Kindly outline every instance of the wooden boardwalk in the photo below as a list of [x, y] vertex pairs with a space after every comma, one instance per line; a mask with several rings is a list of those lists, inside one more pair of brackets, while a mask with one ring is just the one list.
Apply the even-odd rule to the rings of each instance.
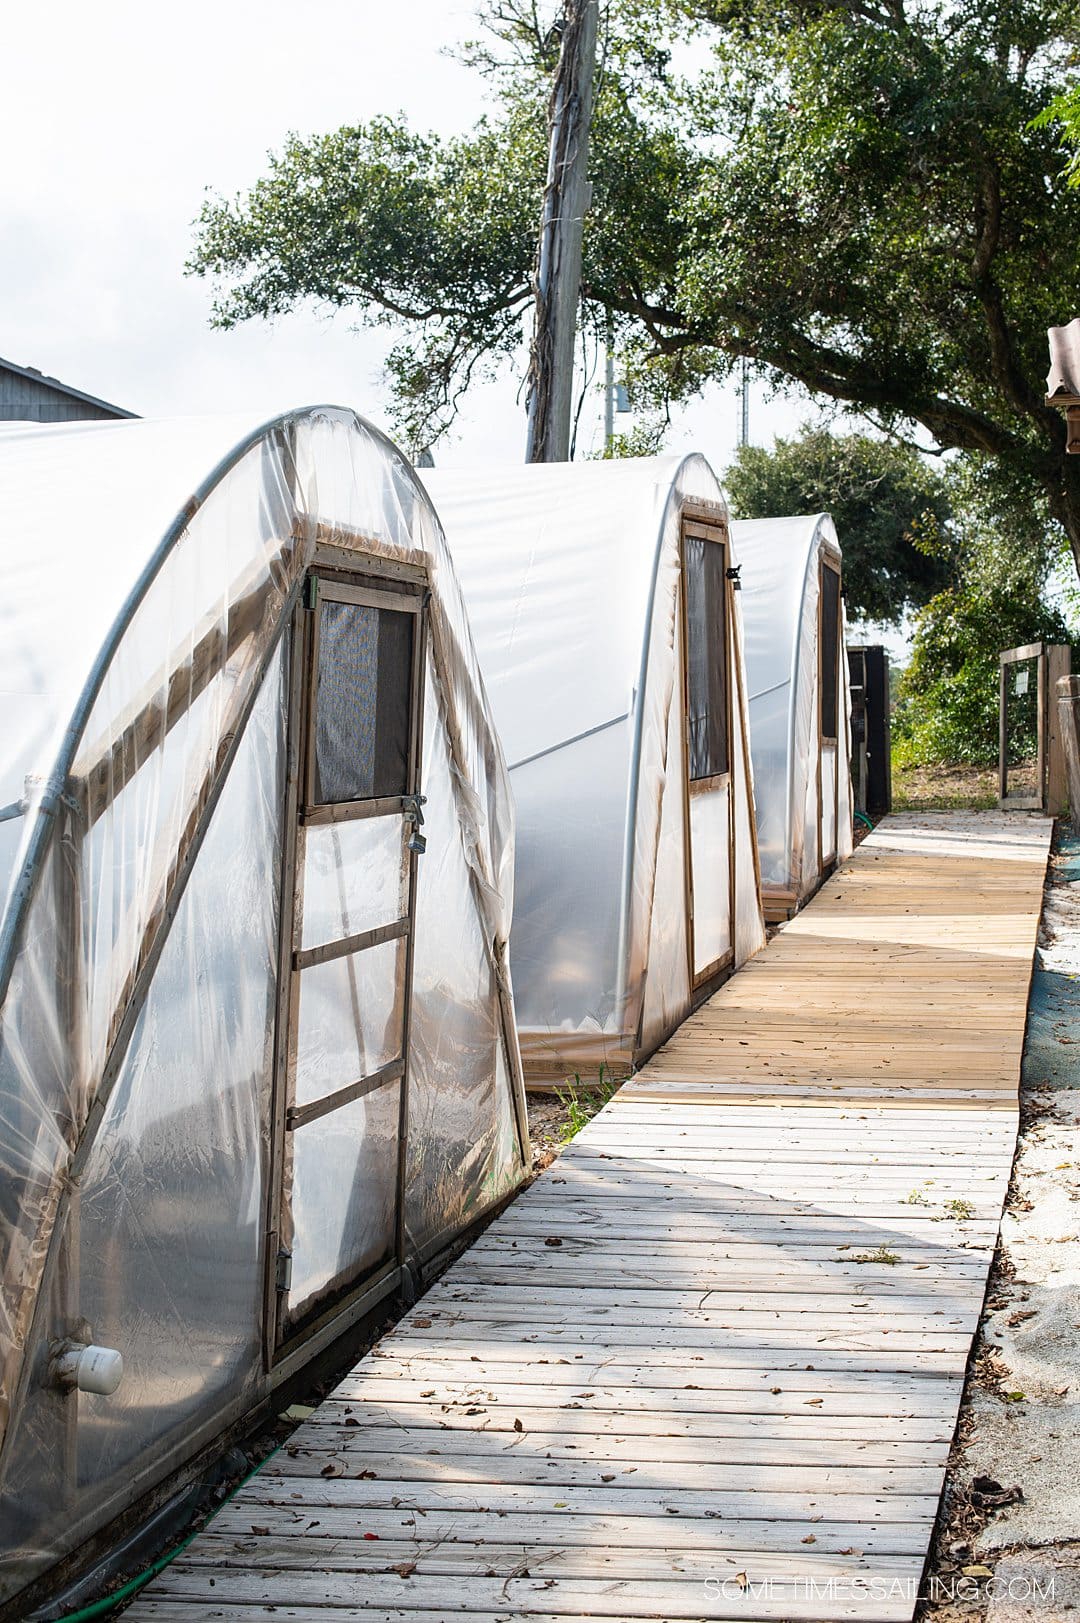
[[321, 1620], [531, 1619], [902, 1620], [912, 1616], [1011, 1166], [1026, 1005], [1051, 825], [1021, 816], [891, 817], [792, 923], [697, 1014], [397, 1326], [129, 1610], [130, 1623], [223, 1619]]

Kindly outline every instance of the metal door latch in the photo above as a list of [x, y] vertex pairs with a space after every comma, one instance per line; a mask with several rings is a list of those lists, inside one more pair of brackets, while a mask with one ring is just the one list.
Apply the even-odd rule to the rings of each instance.
[[421, 855], [426, 851], [426, 838], [419, 831], [425, 820], [422, 809], [427, 802], [427, 797], [420, 794], [407, 794], [402, 797], [403, 812], [406, 820], [412, 825], [412, 833], [406, 847], [412, 854]]

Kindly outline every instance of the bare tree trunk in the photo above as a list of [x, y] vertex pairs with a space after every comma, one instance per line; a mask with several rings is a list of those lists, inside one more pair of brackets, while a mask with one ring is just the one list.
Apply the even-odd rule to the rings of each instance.
[[565, 0], [560, 56], [548, 108], [549, 160], [542, 212], [535, 281], [536, 313], [529, 372], [527, 462], [566, 461], [569, 456], [576, 324], [581, 282], [583, 222], [588, 196], [587, 168], [598, 23], [599, 0]]

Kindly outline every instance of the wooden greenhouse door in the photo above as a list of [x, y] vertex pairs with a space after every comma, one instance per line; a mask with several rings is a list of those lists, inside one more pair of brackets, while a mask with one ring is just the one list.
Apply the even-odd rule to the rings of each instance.
[[835, 861], [838, 847], [839, 808], [839, 752], [843, 745], [843, 731], [839, 692], [842, 649], [841, 580], [838, 569], [823, 559], [820, 568], [818, 635], [819, 664], [818, 705], [819, 758], [818, 831], [820, 868], [824, 870]]
[[732, 860], [734, 812], [731, 772], [732, 696], [729, 679], [730, 592], [726, 525], [714, 519], [684, 518], [682, 532], [682, 630], [685, 731], [684, 737], [689, 965], [691, 987], [695, 990], [713, 979], [734, 960], [734, 869]]
[[362, 1293], [395, 1283], [400, 1262], [416, 860], [423, 847], [420, 763], [425, 594], [420, 586], [320, 576], [311, 576], [294, 626], [290, 724], [295, 730], [289, 815], [293, 848], [282, 929], [282, 972], [268, 1292], [268, 1350], [272, 1358], [296, 1337], [332, 1321]]

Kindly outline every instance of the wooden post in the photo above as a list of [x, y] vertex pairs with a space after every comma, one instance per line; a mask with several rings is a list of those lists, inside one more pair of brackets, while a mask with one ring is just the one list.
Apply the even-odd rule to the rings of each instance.
[[588, 200], [587, 166], [598, 22], [599, 0], [565, 0], [559, 60], [548, 108], [549, 160], [542, 210], [536, 276], [536, 316], [529, 371], [527, 462], [565, 461], [569, 459], [574, 352], [581, 277], [583, 222]]
[[1072, 710], [1063, 713], [1060, 700], [1062, 679], [1068, 682], [1071, 665], [1071, 651], [1069, 645], [1050, 645], [1046, 648], [1047, 670], [1047, 740], [1045, 796], [1047, 814], [1053, 817], [1061, 816], [1067, 804], [1077, 809], [1077, 797], [1070, 791], [1064, 729], [1071, 726]]
[[1066, 772], [1070, 820], [1074, 829], [1080, 832], [1080, 676], [1068, 675], [1059, 679], [1056, 685], [1055, 700], [1058, 713], [1057, 720]]
[[1008, 794], [1008, 770], [1007, 751], [1008, 747], [1007, 726], [1007, 670], [1005, 657], [1001, 656], [999, 671], [999, 804], [1003, 804]]

